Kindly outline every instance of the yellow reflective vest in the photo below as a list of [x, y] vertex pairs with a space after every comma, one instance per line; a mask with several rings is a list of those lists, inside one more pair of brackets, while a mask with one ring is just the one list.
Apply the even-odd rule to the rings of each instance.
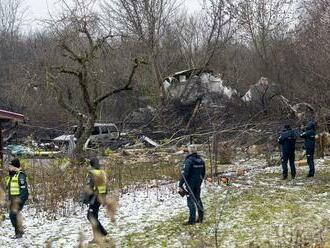
[[89, 171], [92, 174], [94, 186], [93, 191], [94, 191], [100, 194], [105, 194], [106, 192], [106, 187], [107, 179], [106, 172], [103, 170], [97, 169], [93, 169]]
[[18, 171], [17, 171], [15, 175], [11, 177], [9, 176], [6, 177], [6, 185], [9, 190], [9, 194], [12, 196], [19, 196], [20, 194], [19, 176], [21, 172], [20, 170]]

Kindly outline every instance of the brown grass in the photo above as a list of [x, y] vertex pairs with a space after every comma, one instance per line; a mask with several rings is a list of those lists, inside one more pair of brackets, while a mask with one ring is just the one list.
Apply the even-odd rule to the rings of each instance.
[[42, 211], [46, 211], [49, 213], [49, 217], [55, 217], [55, 215], [60, 213], [64, 215], [72, 210], [71, 208], [75, 207], [69, 199], [75, 201], [79, 201], [80, 192], [82, 192], [84, 183], [87, 175], [87, 169], [84, 167], [74, 167], [64, 166], [64, 162], [56, 160], [46, 161], [41, 160], [37, 161], [24, 162], [25, 167], [24, 169], [28, 175], [29, 181], [29, 191], [30, 193], [29, 202], [33, 204], [36, 209]]
[[0, 223], [2, 223], [5, 219], [5, 208], [7, 203], [6, 201], [6, 197], [5, 192], [0, 186]]
[[218, 145], [218, 149], [217, 151], [220, 164], [230, 164], [232, 160], [233, 156], [233, 151], [232, 144], [229, 142], [220, 142]]
[[116, 198], [107, 198], [105, 202], [105, 206], [107, 211], [107, 213], [110, 218], [112, 223], [116, 223], [116, 217], [115, 219], [117, 209], [118, 207], [118, 200], [120, 199]]

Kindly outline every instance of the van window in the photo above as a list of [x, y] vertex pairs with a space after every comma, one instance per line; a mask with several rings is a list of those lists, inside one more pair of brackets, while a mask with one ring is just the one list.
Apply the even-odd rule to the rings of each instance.
[[111, 132], [118, 132], [118, 131], [116, 127], [111, 125], [112, 126], [109, 126], [107, 127], [110, 133]]
[[69, 127], [69, 132], [68, 133], [72, 134], [76, 134], [78, 127], [76, 126], [73, 126]]
[[106, 126], [101, 126], [103, 127], [100, 127], [102, 135], [103, 134], [107, 134], [108, 132], [108, 128]]
[[99, 132], [99, 127], [96, 126], [96, 128], [95, 126], [91, 134], [93, 135], [97, 135], [101, 132]]

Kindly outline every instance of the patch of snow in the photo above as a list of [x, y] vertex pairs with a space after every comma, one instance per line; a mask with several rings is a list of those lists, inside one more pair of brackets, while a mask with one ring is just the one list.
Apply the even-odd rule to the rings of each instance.
[[[119, 242], [122, 237], [134, 232], [141, 232], [144, 228], [169, 219], [175, 216], [186, 208], [186, 199], [179, 196], [176, 192], [176, 184], [161, 185], [157, 188], [145, 188], [129, 192], [122, 195], [119, 200], [119, 207], [117, 211], [117, 225], [112, 224], [106, 215], [105, 211], [101, 206], [100, 215], [100, 220], [109, 231], [110, 237]], [[14, 231], [7, 214], [6, 219], [0, 226], [0, 247], [44, 247], [47, 242], [51, 243], [51, 247], [73, 247], [77, 246], [80, 232], [82, 231], [85, 238], [91, 240], [92, 231], [89, 223], [86, 217], [87, 213], [87, 207], [76, 205], [70, 208], [70, 216], [59, 216], [54, 220], [48, 220], [46, 213], [38, 213], [35, 208], [27, 206], [23, 209], [22, 214], [24, 219], [25, 233], [23, 238], [19, 240], [12, 239]]]

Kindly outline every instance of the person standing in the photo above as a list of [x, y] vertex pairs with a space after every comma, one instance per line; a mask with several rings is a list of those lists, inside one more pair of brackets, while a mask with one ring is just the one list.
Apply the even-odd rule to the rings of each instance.
[[[205, 163], [201, 157], [201, 156], [197, 154], [197, 149], [195, 145], [189, 145], [188, 150], [189, 154], [185, 159], [183, 167], [181, 173], [181, 178], [179, 184], [179, 193], [185, 191], [184, 184], [187, 192], [188, 192], [187, 199], [187, 205], [189, 209], [189, 220], [184, 225], [192, 225], [198, 222], [202, 223], [204, 218], [204, 210], [200, 195], [201, 193], [201, 185], [205, 176]], [[196, 221], [196, 206], [198, 211], [198, 218]]]
[[304, 138], [304, 146], [306, 150], [307, 161], [309, 168], [309, 172], [307, 176], [308, 177], [314, 177], [315, 171], [314, 158], [315, 146], [316, 126], [314, 122], [312, 121], [310, 121], [306, 126], [304, 131], [302, 132], [300, 136], [303, 138]]
[[105, 238], [108, 233], [100, 222], [98, 218], [99, 210], [100, 206], [105, 204], [105, 199], [107, 191], [107, 179], [106, 172], [100, 168], [99, 160], [96, 158], [92, 158], [90, 161], [91, 168], [88, 175], [87, 180], [87, 187], [88, 197], [87, 195], [88, 200], [87, 201], [89, 205], [87, 217], [90, 222], [92, 226], [93, 232], [93, 239], [90, 243], [100, 242], [104, 242]]
[[294, 179], [296, 175], [295, 158], [295, 146], [297, 134], [296, 133], [290, 126], [291, 125], [285, 125], [283, 130], [282, 131], [278, 140], [278, 142], [281, 146], [281, 155], [282, 171], [283, 175], [282, 179], [285, 180], [288, 178], [288, 162], [289, 160], [291, 175], [292, 179]]
[[9, 216], [12, 224], [15, 230], [15, 239], [22, 238], [24, 233], [22, 223], [22, 219], [21, 210], [23, 209], [24, 205], [27, 200], [29, 195], [28, 188], [27, 179], [27, 175], [21, 170], [20, 159], [13, 159], [8, 167], [9, 172], [9, 176], [6, 177], [6, 188], [8, 193], [9, 199]]

